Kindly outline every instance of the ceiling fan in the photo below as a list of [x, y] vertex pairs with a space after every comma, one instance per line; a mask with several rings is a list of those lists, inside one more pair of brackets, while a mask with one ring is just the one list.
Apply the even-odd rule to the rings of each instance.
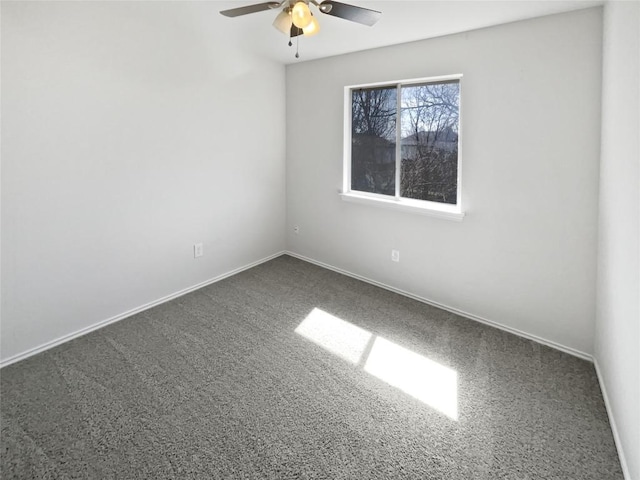
[[[331, 0], [326, 0], [321, 3], [315, 0], [283, 0], [279, 2], [273, 1], [250, 5], [221, 11], [222, 16], [235, 17], [268, 10], [282, 9], [273, 22], [273, 26], [283, 33], [289, 35], [289, 46], [293, 45], [290, 39], [301, 36], [311, 36], [318, 33], [320, 26], [316, 18], [309, 8], [309, 4], [313, 4], [322, 13], [369, 26], [373, 26], [381, 17], [381, 12]], [[294, 57], [299, 58], [298, 50]]]

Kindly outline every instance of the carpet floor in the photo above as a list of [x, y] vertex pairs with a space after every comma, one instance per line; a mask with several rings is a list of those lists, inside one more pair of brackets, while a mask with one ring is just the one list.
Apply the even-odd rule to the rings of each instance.
[[602, 397], [592, 363], [285, 255], [276, 259], [2, 369], [1, 378], [2, 479], [386, 479], [623, 479]]

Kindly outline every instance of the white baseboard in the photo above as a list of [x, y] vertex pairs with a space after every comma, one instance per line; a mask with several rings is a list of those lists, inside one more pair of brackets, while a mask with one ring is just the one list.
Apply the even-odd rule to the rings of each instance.
[[0, 361], [0, 368], [2, 368], [47, 350], [81, 336], [154, 307], [201, 288], [229, 277], [241, 272], [249, 269], [283, 255], [286, 252], [282, 251], [238, 268], [166, 296], [112, 317], [101, 321], [33, 348]]
[[588, 361], [593, 362], [593, 356], [586, 353], [570, 347], [565, 346], [555, 342], [499, 323], [434, 301], [388, 285], [342, 269], [304, 256], [290, 251], [285, 251], [286, 254], [299, 259], [356, 279], [402, 295], [424, 303], [458, 315], [499, 329], [553, 348]]
[[102, 321], [58, 338], [34, 348], [0, 361], [0, 368], [4, 367], [49, 349], [73, 339], [166, 302], [266, 262], [285, 254], [379, 287], [424, 303], [491, 326], [567, 353], [580, 358], [593, 362], [593, 357], [586, 353], [499, 323], [434, 301], [368, 278], [290, 251], [282, 251], [184, 289]]
[[624, 478], [626, 480], [631, 480], [631, 476], [628, 467], [622, 446], [612, 409], [607, 392], [605, 383], [604, 383], [599, 364], [596, 357], [594, 357], [594, 364], [598, 380], [604, 401], [615, 444]]

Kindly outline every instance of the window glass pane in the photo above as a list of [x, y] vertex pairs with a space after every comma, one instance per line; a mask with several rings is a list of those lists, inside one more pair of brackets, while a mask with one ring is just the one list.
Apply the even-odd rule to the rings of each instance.
[[456, 204], [457, 200], [458, 135], [459, 101], [460, 85], [458, 80], [431, 84], [403, 86], [401, 102], [401, 178], [400, 193], [401, 197], [452, 204]]
[[352, 115], [351, 182], [351, 190], [370, 192], [395, 196], [395, 165], [397, 90], [395, 86], [391, 87], [357, 89], [352, 91]]

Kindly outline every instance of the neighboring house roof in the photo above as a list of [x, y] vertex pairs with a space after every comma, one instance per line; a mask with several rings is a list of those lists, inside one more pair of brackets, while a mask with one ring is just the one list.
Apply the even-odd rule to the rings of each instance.
[[450, 128], [446, 128], [445, 130], [438, 132], [428, 131], [421, 131], [416, 134], [410, 135], [402, 138], [402, 145], [411, 146], [426, 145], [435, 141], [442, 142], [447, 142], [454, 143], [458, 141], [458, 134]]

